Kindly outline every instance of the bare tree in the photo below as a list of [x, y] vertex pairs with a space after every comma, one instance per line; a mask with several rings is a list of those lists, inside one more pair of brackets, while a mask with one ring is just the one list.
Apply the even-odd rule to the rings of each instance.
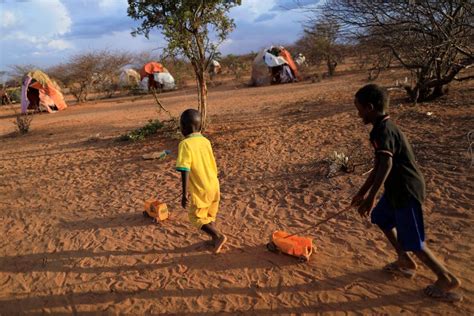
[[24, 65], [15, 65], [9, 66], [10, 70], [7, 73], [10, 79], [9, 81], [14, 80], [19, 85], [21, 85], [22, 79], [26, 74], [38, 68], [35, 65], [31, 64], [26, 64]]
[[[152, 29], [160, 29], [168, 42], [167, 53], [185, 57], [192, 65], [196, 78], [198, 93], [198, 108], [201, 114], [203, 129], [206, 125], [207, 109], [207, 86], [205, 76], [210, 63], [217, 51], [218, 45], [225, 40], [234, 27], [233, 20], [226, 15], [233, 6], [241, 4], [241, 0], [208, 0], [204, 1], [186, 0], [128, 0], [128, 14], [131, 18], [142, 21], [140, 26], [131, 35], [143, 34], [147, 37]], [[214, 33], [215, 41], [210, 37], [210, 32]]]
[[379, 76], [382, 70], [389, 68], [392, 64], [394, 58], [391, 51], [387, 48], [380, 47], [379, 43], [374, 41], [371, 37], [366, 39], [361, 39], [354, 49], [358, 58], [359, 65], [360, 69], [364, 68], [368, 70], [368, 81], [376, 80]]
[[119, 74], [120, 68], [131, 62], [131, 57], [128, 53], [120, 52], [112, 52], [105, 50], [73, 55], [67, 63], [58, 65], [49, 69], [49, 73], [54, 77], [59, 79], [65, 85], [69, 87], [71, 92], [78, 102], [87, 102], [89, 93], [95, 90], [104, 93], [109, 97], [114, 91], [114, 84], [117, 80]]
[[239, 81], [245, 73], [248, 73], [251, 67], [253, 60], [256, 55], [252, 53], [251, 54], [241, 55], [236, 55], [230, 54], [225, 56], [221, 58], [221, 64], [225, 67], [226, 71], [233, 75], [236, 80]]
[[139, 69], [144, 65], [149, 62], [153, 61], [157, 62], [161, 62], [161, 57], [157, 52], [151, 51], [141, 51], [143, 52], [135, 53], [132, 58], [132, 63], [134, 67], [134, 68]]
[[[316, 19], [311, 22], [304, 30], [305, 34], [302, 39], [298, 42], [300, 45], [305, 45], [310, 52], [310, 56], [317, 61], [324, 61], [327, 67], [329, 76], [334, 76], [336, 68], [342, 57], [341, 51], [339, 46], [336, 42], [339, 36], [339, 32], [340, 26], [336, 19], [332, 18], [327, 15], [322, 14]], [[302, 41], [307, 42], [303, 44]]]
[[474, 26], [473, 9], [473, 2], [469, 0], [456, 0], [434, 1], [429, 0], [407, 1], [363, 1], [329, 0], [323, 6], [328, 17], [336, 19], [346, 31], [359, 40], [371, 39], [381, 49], [389, 49], [397, 61], [412, 72], [415, 82], [405, 87], [413, 101], [420, 101], [429, 100], [443, 95], [444, 91], [443, 87], [456, 79], [463, 80], [472, 78], [472, 76], [459, 78], [460, 73], [473, 65], [474, 59], [473, 45], [474, 41], [473, 30]]
[[120, 69], [124, 66], [131, 63], [132, 59], [131, 55], [125, 52], [111, 52], [105, 51], [100, 54], [100, 61], [97, 73], [93, 77], [93, 82], [95, 90], [104, 94], [105, 96], [110, 98], [117, 89], [118, 87], [118, 81]]

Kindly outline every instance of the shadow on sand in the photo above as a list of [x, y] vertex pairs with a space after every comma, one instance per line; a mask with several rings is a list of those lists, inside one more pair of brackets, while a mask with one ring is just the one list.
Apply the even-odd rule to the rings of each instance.
[[[110, 302], [116, 303], [130, 299], [160, 300], [167, 299], [175, 299], [177, 303], [198, 297], [231, 296], [235, 295], [246, 296], [257, 302], [264, 295], [294, 294], [298, 292], [309, 293], [315, 296], [324, 291], [336, 291], [344, 292], [361, 282], [367, 282], [375, 285], [388, 280], [388, 276], [379, 270], [367, 270], [362, 272], [352, 273], [296, 285], [281, 285], [265, 287], [249, 286], [222, 287], [202, 288], [136, 290], [128, 291], [118, 290], [74, 293], [71, 288], [65, 294], [49, 295], [20, 295], [9, 298], [0, 299], [0, 306], [10, 311], [17, 311], [28, 312], [68, 306], [75, 312], [85, 315], [94, 315], [99, 311], [91, 312], [78, 312], [78, 305], [95, 305]], [[219, 310], [205, 312], [179, 312], [179, 315], [213, 315], [217, 313], [225, 315], [232, 315], [246, 313], [257, 315], [268, 315], [310, 313], [319, 312], [348, 312], [367, 311], [371, 309], [387, 306], [396, 306], [417, 304], [418, 308], [433, 306], [433, 301], [425, 298], [421, 290], [403, 290], [394, 294], [389, 294], [359, 299], [328, 302], [323, 302], [310, 306], [303, 306], [291, 307], [277, 306], [273, 308], [253, 309], [252, 305], [241, 309], [224, 312]], [[255, 268], [262, 268], [272, 266], [268, 261], [260, 260], [259, 266], [253, 253], [257, 249], [249, 249], [245, 251], [241, 249], [222, 256], [214, 256], [207, 254], [203, 254], [188, 256], [166, 263], [146, 265], [139, 267], [134, 266], [133, 269], [160, 269], [171, 265], [182, 264], [193, 269], [203, 269], [215, 271], [232, 269]], [[169, 250], [165, 252], [187, 252], [197, 244], [182, 248]], [[93, 256], [102, 255], [117, 255], [116, 251], [97, 254], [88, 254]], [[294, 264], [293, 259], [281, 257], [288, 264]], [[113, 272], [120, 273], [128, 268], [116, 268]], [[5, 258], [3, 258], [0, 266], [5, 267]], [[96, 272], [101, 272], [100, 268], [92, 268]], [[162, 315], [177, 315], [174, 313], [163, 313]], [[70, 251], [59, 255], [71, 255]], [[75, 255], [88, 255], [86, 253], [75, 253]], [[145, 253], [157, 253], [152, 251]]]

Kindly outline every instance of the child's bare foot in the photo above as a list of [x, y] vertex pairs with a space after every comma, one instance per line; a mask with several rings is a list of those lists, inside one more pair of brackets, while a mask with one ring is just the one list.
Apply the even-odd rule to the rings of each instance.
[[214, 253], [217, 254], [221, 251], [223, 246], [226, 242], [227, 241], [227, 237], [225, 235], [221, 234], [219, 238], [215, 241], [215, 248]]
[[408, 278], [413, 278], [415, 275], [417, 266], [415, 262], [407, 253], [400, 255], [397, 261], [390, 263], [383, 268], [383, 270], [391, 273], [398, 274]]
[[448, 273], [439, 278], [435, 283], [426, 287], [424, 291], [429, 297], [452, 303], [461, 301], [463, 298], [462, 296], [451, 291], [457, 288], [461, 285], [461, 281], [452, 274], [448, 272]]
[[394, 274], [398, 274], [404, 277], [408, 278], [412, 278], [415, 276], [416, 272], [416, 270], [415, 269], [411, 269], [400, 266], [397, 262], [392, 262], [385, 266], [384, 266], [383, 270], [390, 273]]
[[404, 268], [416, 270], [417, 269], [417, 265], [415, 261], [413, 259], [408, 253], [404, 252], [404, 253], [399, 254], [397, 261], [398, 265]]

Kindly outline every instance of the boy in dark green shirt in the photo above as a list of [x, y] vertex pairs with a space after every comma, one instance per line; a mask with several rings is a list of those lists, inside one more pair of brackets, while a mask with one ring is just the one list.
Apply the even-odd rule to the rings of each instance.
[[[386, 91], [374, 84], [370, 84], [361, 88], [355, 95], [355, 105], [364, 124], [372, 124], [373, 128], [370, 134], [370, 139], [375, 151], [375, 167], [359, 191], [352, 200], [352, 204], [358, 207], [358, 211], [363, 217], [371, 213], [371, 221], [379, 226], [395, 249], [398, 255], [397, 261], [387, 265], [384, 269], [391, 272], [396, 272], [408, 277], [414, 276], [417, 265], [407, 252], [412, 252], [437, 275], [438, 279], [435, 283], [426, 288], [425, 292], [428, 296], [452, 302], [462, 300], [461, 296], [451, 291], [460, 286], [460, 281], [439, 262], [425, 244], [425, 239], [422, 206], [425, 196], [425, 183], [422, 175], [416, 163], [412, 149], [405, 136], [390, 119], [386, 112], [389, 103]], [[375, 207], [375, 197], [384, 184], [384, 193]]]

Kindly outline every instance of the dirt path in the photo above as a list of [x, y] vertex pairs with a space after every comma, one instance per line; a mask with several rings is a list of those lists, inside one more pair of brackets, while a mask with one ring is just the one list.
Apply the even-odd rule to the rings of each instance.
[[[392, 114], [411, 141], [427, 181], [428, 199], [425, 205], [425, 218], [429, 244], [438, 256], [461, 278], [464, 301], [455, 305], [436, 302], [423, 296], [422, 289], [435, 279], [426, 268], [421, 268], [414, 280], [392, 277], [381, 271], [381, 267], [395, 257], [378, 230], [350, 212], [312, 232], [316, 251], [308, 263], [300, 264], [292, 258], [267, 252], [264, 246], [275, 228], [293, 232], [307, 227], [346, 206], [350, 197], [364, 180], [362, 174], [370, 168], [370, 164], [361, 165], [352, 173], [329, 178], [327, 159], [334, 150], [350, 153], [358, 163], [364, 163], [371, 152], [367, 140], [369, 129], [361, 124], [352, 105], [352, 93], [364, 83], [362, 76], [348, 75], [314, 84], [303, 83], [259, 88], [219, 89], [210, 93], [212, 124], [207, 135], [213, 144], [220, 173], [222, 200], [218, 226], [230, 236], [224, 255], [211, 255], [202, 244], [204, 237], [188, 224], [185, 212], [178, 207], [179, 179], [173, 169], [177, 142], [157, 136], [140, 143], [117, 142], [116, 137], [130, 129], [141, 126], [156, 115], [152, 100], [147, 98], [131, 102], [131, 98], [71, 107], [63, 112], [35, 117], [30, 135], [11, 137], [12, 125], [9, 111], [0, 111], [0, 219], [2, 223], [0, 246], [0, 314], [25, 313], [79, 313], [208, 315], [218, 313], [233, 315], [241, 313], [264, 315], [313, 313], [317, 312], [379, 314], [473, 314], [473, 255], [472, 174], [467, 153], [466, 134], [474, 129], [472, 88], [458, 89], [449, 99], [416, 108], [407, 107], [394, 98]], [[143, 200], [152, 196], [162, 197], [172, 211], [172, 219], [155, 226], [141, 216]], [[163, 101], [175, 115], [194, 103], [192, 92], [164, 94]], [[163, 162], [143, 161], [142, 154], [171, 148], [173, 157]]]

